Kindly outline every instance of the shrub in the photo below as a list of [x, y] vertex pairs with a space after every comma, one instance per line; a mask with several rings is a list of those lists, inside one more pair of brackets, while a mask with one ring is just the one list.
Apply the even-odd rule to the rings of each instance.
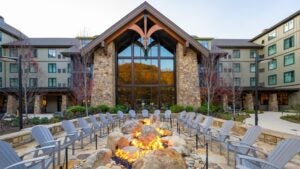
[[189, 106], [189, 105], [185, 107], [186, 112], [193, 112], [194, 111], [194, 107], [193, 106]]
[[97, 111], [100, 112], [104, 113], [108, 112], [110, 108], [108, 107], [110, 106], [104, 105], [98, 105], [97, 107]]
[[119, 104], [115, 106], [118, 112], [119, 111], [125, 112], [124, 113], [129, 111], [127, 106], [125, 105], [123, 105]]
[[254, 114], [256, 112], [253, 110], [245, 110], [245, 113], [250, 114]]
[[17, 117], [13, 117], [15, 118], [12, 118], [10, 122], [12, 126], [17, 127], [19, 127], [19, 118]]
[[[206, 103], [202, 104], [202, 105], [198, 107], [197, 112], [204, 114], [207, 114], [208, 110], [208, 105], [209, 104]], [[210, 104], [210, 112], [213, 113], [219, 113], [221, 109], [221, 106], [219, 105], [214, 104]]]
[[98, 113], [97, 107], [96, 106], [92, 106], [88, 108], [89, 113], [96, 114]]
[[44, 117], [40, 119], [39, 122], [41, 124], [48, 124], [49, 123], [49, 119], [46, 117]]
[[54, 117], [50, 119], [50, 123], [57, 123], [61, 121], [62, 121], [63, 118], [61, 117]]
[[171, 112], [176, 113], [178, 113], [184, 110], [184, 107], [180, 105], [172, 105], [170, 108]]
[[113, 106], [114, 107], [109, 107], [109, 112], [115, 114], [116, 114], [118, 110], [117, 111], [117, 107]]
[[80, 117], [85, 115], [85, 107], [77, 105], [76, 106], [72, 106], [67, 109], [65, 114], [64, 115], [65, 118], [67, 119], [71, 119], [75, 117]]
[[29, 123], [35, 125], [41, 124], [40, 123], [40, 118], [38, 117], [34, 117], [30, 119], [29, 118]]

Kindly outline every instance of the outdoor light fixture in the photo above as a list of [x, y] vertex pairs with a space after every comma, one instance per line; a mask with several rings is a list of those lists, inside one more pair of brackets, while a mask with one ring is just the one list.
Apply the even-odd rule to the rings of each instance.
[[45, 96], [43, 96], [42, 103], [43, 106], [45, 107], [47, 104], [47, 100]]

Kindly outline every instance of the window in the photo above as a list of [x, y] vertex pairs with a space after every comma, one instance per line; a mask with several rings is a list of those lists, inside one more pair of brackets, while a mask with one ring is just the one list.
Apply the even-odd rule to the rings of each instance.
[[2, 72], [2, 62], [0, 62], [0, 72]]
[[284, 83], [288, 83], [296, 81], [295, 80], [294, 71], [288, 71], [290, 72], [285, 72], [284, 75]]
[[30, 63], [29, 68], [29, 72], [32, 73], [36, 73], [37, 71], [37, 64], [35, 63]]
[[10, 73], [17, 73], [18, 71], [18, 65], [15, 63], [10, 63]]
[[56, 73], [56, 63], [48, 63], [48, 73]]
[[294, 28], [294, 24], [293, 20], [292, 20], [288, 21], [288, 22], [284, 24], [284, 32], [286, 32]]
[[209, 41], [207, 40], [199, 40], [198, 42], [206, 48], [209, 49]]
[[253, 58], [258, 57], [258, 51], [254, 49], [253, 49], [251, 50], [250, 51], [250, 58]]
[[237, 73], [240, 72], [241, 69], [240, 64], [241, 63], [233, 63], [233, 72]]
[[284, 50], [294, 47], [294, 36], [292, 36], [286, 39], [284, 39]]
[[218, 72], [223, 72], [223, 63], [218, 63]]
[[61, 73], [61, 69], [58, 69], [58, 73]]
[[36, 78], [30, 78], [29, 81], [29, 87], [37, 87], [38, 85], [38, 79]]
[[277, 75], [269, 75], [268, 78], [268, 85], [276, 85], [277, 83]]
[[2, 40], [2, 32], [0, 32], [0, 43]]
[[68, 87], [71, 87], [71, 78], [68, 78]]
[[62, 69], [62, 72], [65, 73], [66, 73], [66, 69]]
[[284, 66], [286, 66], [291, 65], [295, 63], [294, 53], [290, 53], [290, 54], [284, 56]]
[[2, 54], [2, 48], [0, 46], [0, 57], [4, 56]]
[[16, 48], [9, 48], [9, 56], [12, 57], [18, 57], [18, 52]]
[[234, 80], [234, 86], [240, 86], [241, 82], [241, 78], [237, 77], [235, 77]]
[[277, 51], [276, 44], [274, 44], [268, 47], [268, 55], [270, 56], [276, 54]]
[[71, 73], [71, 63], [68, 63], [68, 73]]
[[2, 88], [2, 77], [0, 77], [0, 88]]
[[255, 86], [255, 77], [250, 77], [250, 86]]
[[272, 40], [272, 39], [276, 38], [276, 31], [275, 30], [271, 32], [268, 34], [268, 41]]
[[256, 69], [255, 63], [250, 63], [250, 73], [254, 73]]
[[10, 87], [14, 88], [19, 87], [18, 82], [18, 78], [10, 78]]
[[56, 87], [57, 85], [57, 83], [56, 78], [48, 78], [48, 87]]
[[48, 49], [48, 58], [55, 58], [56, 56], [56, 50], [54, 49]]
[[232, 55], [233, 58], [240, 58], [240, 50], [233, 50]]
[[273, 70], [277, 68], [277, 60], [271, 60], [273, 61], [269, 61], [268, 64], [268, 70]]
[[38, 57], [37, 50], [38, 49], [34, 48], [32, 50], [32, 57], [37, 58]]

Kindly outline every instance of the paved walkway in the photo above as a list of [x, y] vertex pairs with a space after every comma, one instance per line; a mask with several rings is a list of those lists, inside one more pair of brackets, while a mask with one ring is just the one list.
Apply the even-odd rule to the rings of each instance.
[[[259, 114], [258, 117], [259, 119], [258, 124], [263, 128], [269, 129], [273, 130], [287, 133], [291, 134], [300, 135], [300, 124], [298, 124], [287, 121], [281, 119], [279, 118], [283, 115], [282, 114], [281, 112], [264, 112], [263, 114]], [[254, 114], [251, 114], [251, 117], [245, 120], [245, 123], [248, 124], [254, 124]], [[288, 113], [284, 113], [285, 116]]]

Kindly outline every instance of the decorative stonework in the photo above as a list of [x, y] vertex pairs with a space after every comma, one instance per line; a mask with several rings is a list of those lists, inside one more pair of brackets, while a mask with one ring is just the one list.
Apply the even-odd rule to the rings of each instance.
[[273, 93], [269, 95], [269, 104], [268, 102], [269, 108], [268, 107], [269, 111], [278, 111], [278, 106], [277, 93]]
[[187, 49], [185, 57], [184, 54], [184, 48], [182, 44], [178, 43], [176, 49], [176, 66], [177, 88], [177, 104], [184, 105], [200, 106], [200, 92], [198, 75], [197, 54], [196, 52], [189, 48]]
[[61, 111], [62, 111], [62, 112], [66, 110], [67, 108], [67, 95], [62, 95]]
[[115, 105], [115, 47], [113, 43], [111, 43], [106, 47], [106, 51], [102, 48], [97, 49], [94, 53], [94, 76], [93, 83], [94, 83], [91, 96], [91, 104], [93, 105], [106, 104], [111, 106]]
[[13, 95], [8, 95], [7, 102], [7, 113], [12, 114], [16, 114], [17, 106], [17, 101], [15, 96]]
[[35, 99], [34, 102], [34, 114], [40, 114], [41, 112], [41, 104], [42, 98], [41, 100], [41, 95], [35, 95], [34, 98]]
[[245, 99], [244, 104], [246, 109], [249, 110], [254, 110], [254, 106], [253, 97], [252, 93], [248, 93], [245, 95]]

